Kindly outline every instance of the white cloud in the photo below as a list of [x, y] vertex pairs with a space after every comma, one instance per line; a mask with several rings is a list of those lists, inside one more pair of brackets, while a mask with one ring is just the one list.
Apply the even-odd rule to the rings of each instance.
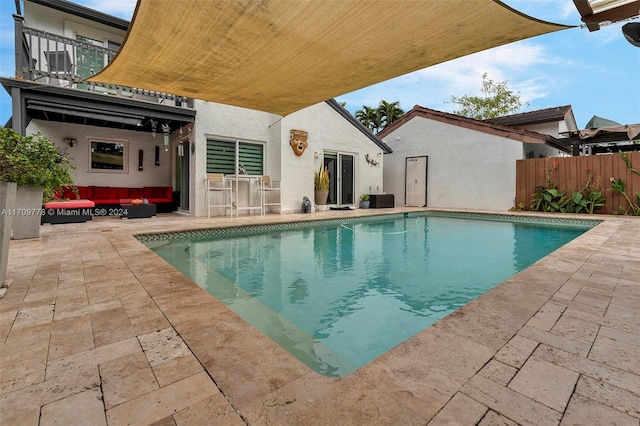
[[550, 55], [547, 49], [540, 44], [530, 41], [522, 41], [477, 53], [440, 64], [339, 97], [340, 101], [347, 101], [349, 110], [354, 106], [359, 109], [363, 104], [373, 106], [383, 99], [389, 101], [400, 100], [402, 108], [409, 111], [415, 104], [447, 111], [455, 110], [455, 105], [446, 103], [451, 96], [476, 95], [480, 93], [482, 75], [486, 72], [489, 78], [497, 82], [508, 81], [509, 90], [519, 92], [524, 103], [547, 96], [556, 84], [557, 76], [547, 75], [539, 69], [541, 64], [564, 64], [567, 60]]

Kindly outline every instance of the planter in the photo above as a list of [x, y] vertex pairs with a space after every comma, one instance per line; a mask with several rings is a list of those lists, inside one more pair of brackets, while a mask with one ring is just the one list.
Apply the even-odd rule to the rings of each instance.
[[[0, 214], [0, 242], [1, 246], [0, 251], [0, 286], [4, 286], [6, 277], [8, 260], [8, 256], [13, 219], [13, 216], [8, 214]], [[11, 211], [15, 206], [16, 183], [12, 182], [0, 182], [0, 211]]]
[[315, 204], [318, 205], [325, 205], [327, 201], [329, 190], [315, 190], [315, 195], [314, 193], [315, 199]]
[[370, 200], [361, 200], [359, 203], [359, 207], [363, 209], [368, 209], [370, 206]]
[[13, 218], [13, 240], [21, 239], [38, 238], [42, 216], [41, 215], [43, 196], [43, 189], [40, 187], [18, 187], [16, 192], [15, 203], [15, 214]]

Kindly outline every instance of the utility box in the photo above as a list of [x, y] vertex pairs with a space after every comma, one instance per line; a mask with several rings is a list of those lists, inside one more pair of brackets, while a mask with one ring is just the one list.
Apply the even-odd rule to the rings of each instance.
[[370, 208], [394, 208], [394, 194], [369, 194], [370, 202]]

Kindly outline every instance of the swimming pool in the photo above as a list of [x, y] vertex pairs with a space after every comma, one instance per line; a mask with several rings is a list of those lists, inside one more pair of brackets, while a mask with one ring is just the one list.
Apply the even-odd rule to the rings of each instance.
[[229, 228], [215, 231], [139, 237], [150, 248], [257, 328], [317, 372], [329, 376], [342, 376], [353, 371], [457, 309], [576, 237], [595, 225], [595, 221], [555, 221], [551, 223], [532, 223], [522, 220], [480, 220], [476, 217], [449, 217], [432, 214], [408, 217], [402, 215], [360, 218], [312, 223], [242, 228]]

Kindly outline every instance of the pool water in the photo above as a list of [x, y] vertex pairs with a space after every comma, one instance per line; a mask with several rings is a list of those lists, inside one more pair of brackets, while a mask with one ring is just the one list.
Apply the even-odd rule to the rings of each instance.
[[223, 238], [176, 238], [146, 243], [158, 254], [261, 331], [317, 372], [334, 377], [350, 373], [512, 276], [586, 231], [590, 226], [560, 226], [440, 217], [422, 216], [363, 223], [352, 222], [320, 226], [301, 230], [269, 231], [262, 234]]

